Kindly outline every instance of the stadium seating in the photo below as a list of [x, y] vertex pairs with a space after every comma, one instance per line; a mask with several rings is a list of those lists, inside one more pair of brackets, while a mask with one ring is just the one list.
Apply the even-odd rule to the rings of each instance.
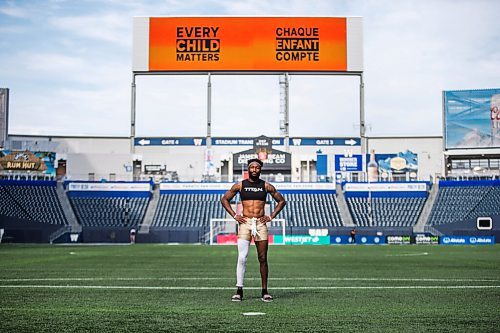
[[482, 216], [500, 215], [500, 184], [492, 184], [488, 181], [481, 185], [481, 181], [471, 182], [470, 183], [464, 182], [457, 183], [458, 186], [450, 186], [453, 182], [449, 182], [441, 185], [428, 222], [429, 225], [436, 225], [472, 219]]
[[[220, 202], [222, 194], [182, 193], [184, 194], [162, 194], [153, 220], [152, 227], [207, 227], [211, 218], [226, 218], [226, 213]], [[307, 194], [295, 193], [293, 194], [283, 194], [288, 204], [278, 217], [287, 220], [287, 226], [296, 227], [326, 227], [343, 226], [336, 200], [335, 194]], [[268, 200], [271, 212], [274, 208], [276, 203], [268, 195]], [[238, 196], [235, 196], [235, 202], [239, 201]]]
[[154, 216], [152, 226], [156, 227], [207, 227], [211, 218], [226, 218], [226, 213], [220, 202], [222, 194], [185, 193], [177, 194], [162, 194], [158, 203], [157, 209]]
[[416, 224], [425, 203], [426, 197], [377, 197], [371, 198], [372, 220], [370, 223], [370, 200], [366, 197], [351, 197], [347, 199], [349, 210], [353, 218], [354, 223], [358, 226], [366, 227], [370, 226], [389, 227], [410, 227]]
[[20, 182], [12, 181], [3, 181], [0, 185], [0, 214], [12, 217], [51, 224], [68, 224], [57, 195], [55, 182], [33, 181], [30, 185], [30, 181], [24, 181]]
[[149, 202], [149, 198], [143, 197], [71, 197], [70, 200], [75, 213], [81, 225], [89, 227], [136, 227], [142, 222]]
[[[312, 193], [287, 193], [283, 194], [287, 204], [284, 210], [280, 213], [279, 217], [286, 220], [287, 226], [292, 227], [336, 227], [343, 226], [343, 222], [338, 207], [336, 197], [334, 193], [320, 193], [316, 194]], [[275, 206], [275, 201], [271, 199], [271, 212]]]

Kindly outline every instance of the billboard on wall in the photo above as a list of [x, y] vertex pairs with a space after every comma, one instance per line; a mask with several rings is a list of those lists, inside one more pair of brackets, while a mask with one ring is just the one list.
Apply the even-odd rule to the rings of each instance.
[[444, 129], [445, 145], [446, 149], [483, 148], [500, 148], [500, 89], [486, 89], [484, 90], [471, 90], [449, 91], [444, 91]]
[[[291, 154], [289, 153], [273, 149], [271, 149], [271, 152], [267, 154], [266, 159], [262, 161], [264, 162], [263, 171], [291, 171]], [[247, 169], [248, 160], [260, 157], [255, 151], [255, 148], [237, 153], [233, 154], [233, 169], [235, 172], [245, 170]]]
[[335, 158], [335, 171], [350, 172], [359, 171], [363, 171], [362, 155], [356, 154], [349, 156], [342, 155], [338, 155], [336, 154], [334, 158]]
[[[418, 155], [410, 150], [406, 150], [406, 151], [395, 154], [375, 154], [375, 159], [377, 166], [378, 170], [378, 174], [383, 178], [387, 178], [388, 174], [402, 174], [407, 173], [414, 174], [414, 179], [418, 172]], [[366, 155], [367, 164], [370, 159], [370, 155]]]
[[55, 171], [54, 164], [56, 157], [56, 153], [52, 152], [42, 152], [16, 151], [4, 150], [0, 152], [0, 171], [6, 171], [12, 173], [22, 173], [29, 172], [40, 173], [46, 175], [55, 176]]
[[306, 72], [311, 71], [362, 72], [362, 19], [357, 17], [183, 17], [134, 17], [133, 72], [190, 71], [212, 72], [217, 71], [271, 71]]

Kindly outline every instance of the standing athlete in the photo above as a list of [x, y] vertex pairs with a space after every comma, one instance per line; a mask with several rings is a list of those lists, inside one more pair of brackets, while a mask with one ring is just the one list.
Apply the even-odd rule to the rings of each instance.
[[[258, 159], [250, 159], [248, 162], [248, 171], [249, 179], [233, 185], [230, 190], [225, 193], [221, 200], [224, 209], [239, 223], [238, 242], [237, 281], [237, 293], [232, 297], [232, 301], [241, 301], [243, 298], [243, 283], [250, 242], [253, 236], [255, 242], [260, 265], [260, 269], [262, 289], [262, 301], [270, 303], [273, 299], [267, 290], [268, 274], [268, 264], [267, 260], [268, 244], [268, 232], [267, 223], [277, 216], [279, 212], [283, 209], [286, 203], [282, 195], [276, 190], [274, 186], [260, 178], [261, 170], [263, 162]], [[235, 214], [230, 204], [231, 199], [239, 192], [243, 208], [243, 215]], [[265, 207], [267, 192], [271, 195], [277, 203], [276, 207], [270, 216], [265, 215]]]

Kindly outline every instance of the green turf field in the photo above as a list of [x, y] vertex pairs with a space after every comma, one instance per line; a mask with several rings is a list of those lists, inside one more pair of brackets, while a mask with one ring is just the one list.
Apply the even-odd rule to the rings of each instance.
[[[251, 249], [247, 268], [245, 298], [242, 303], [232, 303], [230, 298], [234, 291], [236, 254], [236, 246], [197, 246], [137, 245], [129, 246], [50, 246], [0, 245], [0, 332], [174, 332], [181, 331], [206, 332], [500, 332], [500, 246], [276, 246], [269, 248], [270, 290], [276, 301], [268, 304], [260, 301], [260, 284], [255, 248]], [[262, 312], [263, 316], [243, 316], [248, 312]]]

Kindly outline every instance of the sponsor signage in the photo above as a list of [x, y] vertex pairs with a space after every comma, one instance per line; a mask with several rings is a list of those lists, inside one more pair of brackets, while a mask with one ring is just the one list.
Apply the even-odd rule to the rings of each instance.
[[[290, 236], [286, 235], [284, 244], [297, 245], [319, 245], [330, 244], [330, 236], [321, 236], [299, 235], [292, 235]], [[274, 242], [278, 244], [283, 244], [283, 235], [274, 235]]]
[[150, 183], [116, 183], [108, 182], [104, 183], [76, 182], [70, 182], [68, 185], [68, 191], [82, 191], [89, 192], [93, 191], [108, 192], [118, 191], [137, 192], [149, 192], [151, 187]]
[[363, 171], [362, 155], [354, 155], [346, 157], [347, 156], [341, 155], [335, 155], [335, 171], [350, 172], [359, 171]]
[[396, 245], [402, 245], [411, 244], [411, 236], [407, 235], [403, 236], [386, 236], [387, 244]]
[[2, 150], [4, 151], [0, 151], [0, 171], [5, 170], [15, 172], [36, 172], [45, 174], [55, 176], [55, 171], [54, 164], [56, 157], [56, 153], [52, 152], [41, 152], [19, 151]]
[[351, 237], [349, 236], [341, 235], [338, 235], [334, 236], [330, 236], [330, 243], [333, 244], [339, 244], [337, 245], [344, 244], [350, 244], [351, 242]]
[[396, 192], [423, 192], [427, 191], [427, 183], [423, 182], [394, 183], [388, 182], [382, 182], [378, 183], [346, 183], [344, 187], [346, 192], [369, 192], [367, 191], [376, 192], [389, 192], [387, 191]]
[[[358, 244], [366, 244], [364, 245], [373, 244], [385, 244], [386, 242], [385, 236], [370, 236], [358, 235], [356, 236], [355, 237], [355, 243]], [[331, 244], [339, 244], [337, 245], [346, 244], [351, 244], [352, 240], [350, 236], [342, 235], [338, 235], [336, 236], [331, 236], [330, 240]]]
[[341, 17], [138, 17], [134, 19], [133, 48], [133, 71], [157, 72], [236, 71], [289, 71], [308, 72], [327, 71], [344, 72], [353, 71], [358, 72], [362, 71], [362, 19]]
[[[264, 171], [273, 170], [287, 171], [291, 170], [291, 155], [292, 154], [273, 149], [268, 153], [266, 159], [263, 160], [264, 164], [263, 169]], [[258, 155], [253, 148], [239, 153], [233, 154], [233, 170], [236, 171], [246, 170], [248, 161], [250, 159], [258, 158]]]
[[[225, 245], [235, 245], [237, 244], [238, 236], [235, 234], [220, 234], [216, 236], [216, 243], [220, 245], [220, 244]], [[274, 241], [275, 235], [269, 234], [268, 237], [268, 244], [272, 245], [273, 244], [283, 244], [281, 243], [275, 243]], [[251, 243], [254, 244], [254, 240], [252, 238]]]
[[[167, 182], [163, 183], [160, 183], [160, 190], [180, 190], [184, 191], [189, 190], [216, 190], [225, 191], [229, 190], [234, 183], [193, 183], [171, 182]], [[305, 190], [303, 191], [314, 190], [328, 190], [335, 191], [335, 184], [331, 183], [274, 183], [276, 188], [280, 191], [287, 191], [293, 190], [298, 191]]]
[[[375, 154], [375, 160], [378, 167], [378, 173], [380, 174], [397, 173], [401, 174], [402, 173], [413, 172], [416, 174], [418, 171], [418, 155], [407, 149], [406, 151], [395, 154]], [[370, 160], [370, 155], [367, 155], [366, 158], [368, 164]]]
[[415, 244], [420, 245], [435, 245], [439, 244], [439, 237], [437, 236], [418, 235], [417, 235], [415, 238]]
[[151, 174], [155, 175], [162, 174], [166, 171], [164, 167], [161, 165], [144, 165], [144, 168], [145, 174]]
[[356, 237], [355, 235], [356, 244], [385, 244], [385, 237], [383, 236], [369, 236], [357, 235]]
[[191, 191], [195, 190], [197, 191], [202, 190], [211, 191], [215, 190], [216, 191], [226, 191], [230, 189], [233, 183], [179, 183], [176, 182], [172, 183], [160, 183], [160, 191]]
[[[134, 146], [206, 146], [206, 138], [197, 137], [193, 138], [171, 137], [139, 137], [134, 139]], [[360, 146], [360, 138], [289, 138], [289, 146]], [[254, 146], [257, 140], [253, 138], [223, 137], [214, 137], [212, 140], [212, 145], [217, 146]], [[269, 138], [269, 143], [273, 146], [284, 146], [284, 138]]]
[[327, 229], [309, 229], [308, 232], [310, 236], [328, 236], [329, 232], [329, 230]]
[[500, 148], [500, 89], [483, 89], [481, 90], [471, 90], [449, 91], [444, 91], [444, 136], [446, 149], [494, 148]]
[[491, 245], [495, 244], [495, 236], [442, 236], [440, 239], [440, 244], [443, 245]]
[[253, 144], [255, 151], [264, 149], [262, 150], [270, 151], [272, 148], [272, 139], [264, 136], [257, 137], [259, 138], [254, 139]]

